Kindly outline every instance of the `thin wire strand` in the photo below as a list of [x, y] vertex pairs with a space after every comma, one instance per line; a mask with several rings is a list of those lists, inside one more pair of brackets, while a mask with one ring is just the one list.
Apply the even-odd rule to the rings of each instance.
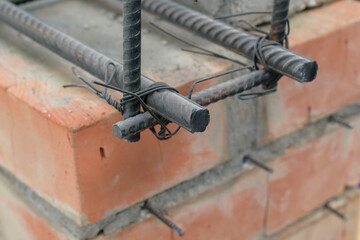
[[[95, 94], [99, 97], [107, 101], [109, 105], [111, 105], [123, 114], [124, 109], [124, 105], [129, 102], [135, 100], [139, 101], [142, 106], [144, 110], [149, 112], [161, 126], [161, 129], [158, 134], [153, 127], [150, 129], [155, 136], [160, 140], [165, 140], [170, 138], [178, 132], [176, 130], [173, 134], [167, 127], [169, 121], [165, 120], [163, 121], [149, 108], [145, 102], [145, 100], [148, 95], [160, 90], [166, 89], [178, 92], [176, 89], [171, 87], [164, 83], [160, 82], [156, 82], [148, 87], [149, 88], [134, 93], [120, 88], [114, 87], [110, 85], [111, 80], [114, 78], [116, 73], [115, 68], [115, 64], [109, 62], [106, 67], [107, 71], [105, 73], [105, 83], [94, 81], [92, 83], [104, 87], [103, 92], [97, 89], [89, 82], [79, 75], [74, 67], [72, 69], [73, 74], [85, 84], [85, 85], [72, 84], [63, 86], [65, 88], [74, 87], [85, 88]], [[119, 102], [114, 99], [112, 99], [111, 95], [107, 92], [108, 88], [115, 90], [128, 95], [122, 98]], [[109, 77], [109, 71], [111, 70], [112, 73]]]
[[235, 22], [231, 22], [234, 23], [243, 23], [248, 26], [253, 30], [266, 35], [267, 34], [268, 34], [267, 32], [259, 28], [247, 21], [242, 19], [243, 20], [239, 20]]
[[243, 66], [246, 66], [246, 64], [234, 59], [229, 58], [225, 56], [217, 54], [216, 56], [213, 54], [199, 51], [188, 49], [181, 48], [182, 51], [188, 52], [196, 54], [204, 55], [207, 56], [219, 58], [225, 60], [232, 61], [230, 62], [236, 63]]
[[213, 19], [217, 20], [226, 19], [236, 17], [249, 15], [266, 14], [272, 14], [272, 11], [251, 11], [253, 12], [248, 12], [235, 14], [231, 15], [216, 17]]
[[161, 126], [162, 128], [166, 130], [169, 134], [165, 135], [166, 136], [161, 136], [161, 134], [157, 135], [156, 133], [155, 136], [160, 140], [165, 140], [170, 138], [177, 133], [173, 133], [167, 128], [167, 124], [160, 119], [147, 105], [141, 97], [136, 93], [131, 92], [120, 88], [116, 87], [103, 83], [96, 81], [92, 81], [92, 83], [103, 87], [113, 89], [111, 90], [119, 91], [119, 92], [131, 95], [137, 99], [140, 103], [144, 109], [144, 110], [149, 112], [156, 120]]
[[251, 93], [243, 94], [238, 95], [238, 97], [239, 99], [244, 101], [251, 100], [252, 100], [261, 96], [263, 96], [268, 95], [277, 91], [277, 88], [273, 88], [275, 89], [268, 90], [261, 92], [255, 92]]
[[183, 43], [190, 46], [198, 49], [202, 51], [211, 55], [211, 56], [220, 58], [231, 61], [238, 64], [244, 66], [248, 65], [237, 60], [229, 58], [225, 56], [206, 49], [198, 46], [192, 43], [177, 36], [171, 33], [157, 25], [151, 22], [150, 23], [151, 25], [160, 31]]
[[236, 72], [248, 69], [250, 70], [254, 68], [250, 65], [248, 66], [239, 68], [222, 73], [218, 74], [208, 77], [204, 78], [194, 82], [191, 87], [190, 91], [189, 92], [189, 99], [191, 99], [195, 86], [200, 83], [216, 78], [230, 74]]
[[[105, 73], [105, 83], [94, 81], [91, 83], [104, 87], [102, 92], [97, 89], [91, 84], [83, 78], [72, 67], [73, 74], [87, 85], [79, 85], [75, 84], [69, 85], [65, 85], [64, 88], [75, 87], [85, 88], [92, 92], [98, 96], [105, 99], [108, 103], [116, 108], [122, 113], [123, 113], [124, 104], [135, 100], [139, 101], [145, 111], [148, 111], [156, 120], [161, 126], [161, 130], [157, 133], [154, 128], [149, 128], [159, 140], [165, 140], [170, 138], [176, 134], [181, 128], [180, 126], [172, 133], [166, 126], [171, 122], [166, 119], [162, 120], [149, 108], [145, 102], [146, 97], [153, 92], [165, 89], [177, 91], [177, 90], [163, 83], [155, 83], [148, 88], [137, 92], [137, 93], [130, 92], [120, 88], [109, 85], [114, 76], [116, 71], [113, 70], [110, 78], [108, 74], [110, 66], [115, 70], [115, 65], [111, 62], [106, 66], [108, 70]], [[229, 61], [244, 66], [242, 67], [219, 74], [204, 78], [193, 83], [188, 96], [190, 100], [197, 84], [232, 73], [243, 70], [251, 70], [258, 69], [257, 60], [263, 65], [265, 69], [268, 69], [262, 50], [264, 47], [280, 43], [266, 42], [265, 41], [268, 37], [268, 33], [245, 20], [236, 21], [245, 24], [255, 31], [265, 35], [266, 36], [259, 36], [255, 46], [254, 63], [252, 66], [239, 61], [214, 52], [198, 46], [171, 33], [151, 22], [150, 23], [153, 27], [179, 41], [185, 44], [200, 50], [199, 51], [188, 49], [180, 49], [183, 51], [214, 57]], [[277, 89], [272, 89], [267, 91], [239, 95], [238, 98], [242, 100], [249, 100], [275, 92]], [[118, 102], [112, 99], [110, 94], [106, 93], [108, 88], [127, 94]], [[228, 16], [218, 17], [214, 19], [223, 19], [248, 15], [257, 14], [269, 14], [273, 12], [247, 12]], [[288, 36], [290, 33], [290, 25], [288, 20], [287, 23], [287, 33], [285, 37], [285, 46], [288, 47]]]

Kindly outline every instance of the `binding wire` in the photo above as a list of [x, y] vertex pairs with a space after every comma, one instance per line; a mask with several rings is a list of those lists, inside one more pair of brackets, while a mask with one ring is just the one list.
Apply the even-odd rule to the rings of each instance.
[[[93, 85], [88, 81], [79, 75], [74, 67], [72, 69], [73, 74], [85, 84], [85, 85], [74, 84], [70, 85], [64, 85], [63, 88], [75, 87], [84, 88], [90, 91], [99, 97], [107, 101], [108, 104], [112, 106], [116, 109], [122, 114], [124, 113], [124, 105], [129, 102], [136, 100], [140, 103], [144, 111], [148, 111], [156, 120], [161, 126], [161, 130], [157, 133], [155, 129], [150, 129], [155, 136], [160, 140], [165, 140], [169, 139], [178, 132], [171, 132], [167, 126], [167, 120], [162, 120], [145, 102], [147, 96], [157, 91], [166, 89], [167, 90], [178, 92], [177, 89], [173, 88], [162, 82], [156, 82], [148, 87], [147, 89], [141, 90], [135, 93], [116, 87], [109, 85], [112, 80], [116, 75], [115, 64], [110, 62], [106, 67], [107, 71], [106, 71], [104, 83], [92, 81]], [[108, 93], [108, 88], [126, 94], [119, 102], [112, 98], [111, 94]], [[95, 88], [93, 84], [98, 85], [104, 87], [102, 91]], [[111, 71], [111, 75], [107, 74]]]
[[[114, 63], [109, 62], [106, 67], [107, 71], [106, 71], [104, 83], [96, 81], [92, 81], [92, 84], [79, 75], [73, 67], [72, 70], [73, 74], [86, 85], [71, 84], [73, 85], [65, 85], [64, 88], [71, 87], [78, 87], [87, 89], [106, 101], [110, 105], [123, 114], [125, 104], [137, 100], [141, 105], [144, 111], [148, 111], [156, 120], [161, 127], [158, 133], [154, 128], [150, 128], [150, 131], [160, 140], [168, 140], [178, 133], [181, 128], [180, 125], [175, 131], [171, 132], [167, 126], [170, 122], [170, 121], [159, 116], [146, 104], [146, 97], [154, 92], [165, 89], [177, 92], [177, 89], [173, 88], [162, 82], [156, 82], [146, 89], [134, 93], [117, 87], [111, 86], [110, 83], [116, 75], [116, 69]], [[191, 87], [189, 93], [188, 98], [191, 99], [195, 88], [198, 84], [223, 76], [245, 70], [253, 71], [259, 69], [258, 62], [263, 66], [265, 70], [269, 70], [263, 54], [262, 49], [267, 46], [282, 44], [275, 42], [266, 42], [269, 34], [245, 20], [239, 20], [253, 30], [261, 34], [258, 38], [255, 48], [254, 61], [252, 65], [247, 64], [242, 62], [196, 45], [173, 34], [153, 23], [150, 23], [153, 27], [179, 41], [198, 50], [196, 50], [181, 48], [181, 50], [190, 53], [203, 55], [228, 61], [243, 66], [229, 71], [204, 78], [194, 82]], [[250, 100], [276, 92], [277, 88], [265, 91], [238, 95], [239, 100]], [[254, 14], [268, 14], [273, 12], [247, 12], [245, 13], [237, 14], [228, 16], [218, 17], [215, 19], [223, 19]], [[125, 95], [119, 102], [112, 98], [112, 96], [107, 92], [108, 88], [122, 93]], [[287, 37], [290, 32], [290, 27], [288, 23], [288, 30], [285, 39], [285, 47], [288, 47], [288, 39]], [[93, 84], [104, 87], [102, 91], [95, 88]], [[276, 77], [276, 81], [282, 77], [279, 73]], [[112, 75], [108, 75], [110, 71]]]

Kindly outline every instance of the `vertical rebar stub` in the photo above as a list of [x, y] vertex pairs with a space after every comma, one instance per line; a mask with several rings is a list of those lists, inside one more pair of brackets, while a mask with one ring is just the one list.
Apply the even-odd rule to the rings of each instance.
[[[139, 91], [141, 87], [141, 0], [123, 0], [123, 19], [124, 17], [123, 26], [123, 57], [124, 61], [123, 84], [124, 89], [128, 91], [135, 92]], [[124, 119], [135, 116], [140, 113], [140, 103], [136, 100], [125, 104], [124, 109]], [[140, 140], [140, 133], [134, 135], [125, 139], [129, 142], [136, 142]]]
[[[288, 23], [288, 16], [289, 6], [290, 0], [273, 0], [274, 3], [272, 16], [271, 27], [270, 32], [268, 36], [268, 39], [279, 43], [284, 46], [284, 39], [285, 41], [285, 45], [288, 49], [288, 43], [286, 30]], [[273, 81], [269, 81], [268, 83], [263, 85], [264, 90], [265, 89], [273, 89], [277, 87], [277, 84], [280, 79], [282, 75], [279, 75], [279, 77], [276, 77]]]
[[269, 35], [269, 39], [280, 43], [283, 43], [284, 40], [286, 35], [286, 28], [288, 20], [288, 16], [289, 4], [290, 0], [274, 0], [274, 5], [272, 18], [270, 34]]

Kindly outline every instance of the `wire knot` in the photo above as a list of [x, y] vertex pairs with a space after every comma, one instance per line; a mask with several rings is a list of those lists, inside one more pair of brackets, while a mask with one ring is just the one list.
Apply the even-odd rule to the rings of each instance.
[[265, 49], [269, 46], [274, 46], [279, 45], [284, 47], [288, 49], [289, 47], [289, 43], [288, 36], [290, 32], [290, 28], [289, 21], [287, 21], [288, 30], [284, 37], [284, 39], [280, 42], [270, 41], [269, 38], [269, 34], [267, 34], [263, 36], [259, 36], [255, 44], [255, 48], [253, 60], [254, 61], [253, 65], [254, 69], [259, 70], [259, 68], [258, 63], [259, 63], [263, 66], [265, 70], [273, 74], [273, 79], [267, 83], [266, 82], [263, 86], [264, 89], [273, 89], [277, 87], [277, 83], [281, 78], [283, 75], [272, 70], [267, 63], [265, 59], [264, 50]]
[[[124, 112], [125, 104], [132, 101], [139, 101], [144, 111], [145, 112], [149, 112], [156, 120], [161, 127], [158, 133], [154, 128], [150, 128], [151, 132], [160, 140], [165, 140], [169, 139], [177, 133], [179, 129], [173, 132], [170, 131], [167, 126], [170, 122], [170, 121], [159, 116], [148, 106], [145, 102], [148, 97], [155, 92], [163, 90], [168, 90], [173, 91], [178, 93], [178, 90], [174, 88], [163, 82], [155, 82], [147, 88], [134, 93], [120, 88], [116, 87], [110, 85], [114, 79], [117, 73], [116, 66], [113, 62], [108, 62], [106, 66], [105, 76], [104, 83], [93, 81], [92, 84], [79, 75], [74, 67], [72, 69], [73, 74], [86, 85], [71, 84], [73, 85], [64, 85], [63, 88], [74, 87], [78, 87], [87, 89], [106, 101], [110, 105], [117, 109], [122, 115]], [[118, 101], [112, 98], [111, 94], [108, 93], [108, 88], [118, 91], [126, 95]], [[99, 90], [94, 87], [93, 84], [99, 85], [104, 87], [102, 91]]]

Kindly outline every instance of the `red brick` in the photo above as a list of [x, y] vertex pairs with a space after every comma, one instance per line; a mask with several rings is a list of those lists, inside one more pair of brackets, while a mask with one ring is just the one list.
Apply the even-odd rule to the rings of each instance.
[[351, 130], [344, 130], [345, 133], [349, 138], [348, 142], [350, 143], [349, 154], [349, 160], [350, 162], [348, 170], [348, 176], [347, 185], [352, 186], [357, 186], [360, 182], [360, 149], [359, 145], [360, 141], [360, 118], [358, 117], [354, 119], [349, 123], [355, 128]]
[[[321, 239], [332, 240], [342, 240], [343, 238], [343, 228], [344, 224], [342, 220], [337, 217], [338, 216], [328, 214], [327, 216], [301, 230], [293, 235], [289, 236], [288, 238], [284, 238], [284, 240], [317, 240]], [[353, 239], [351, 240], [355, 240], [357, 239]]]
[[317, 77], [312, 83], [300, 84], [295, 82], [287, 78], [283, 78], [279, 84], [279, 93], [266, 97], [268, 126], [267, 124], [268, 134], [265, 138], [268, 141], [290, 133], [308, 123], [328, 115], [345, 106], [353, 103], [360, 99], [360, 70], [358, 66], [360, 59], [360, 50], [357, 45], [360, 41], [360, 3], [355, 1], [340, 1], [318, 9], [305, 12], [291, 19], [292, 29], [290, 37], [290, 44], [292, 50], [317, 61], [319, 65], [319, 72]]
[[[216, 240], [220, 239], [235, 240], [248, 240], [257, 239], [261, 236], [264, 222], [267, 190], [267, 174], [260, 170], [244, 174], [241, 178], [235, 179], [226, 185], [218, 187], [185, 203], [174, 210], [170, 210], [170, 217], [179, 227], [185, 231], [185, 236], [180, 238], [174, 232], [172, 239], [197, 240]], [[158, 230], [159, 221], [146, 221], [123, 231], [112, 237], [105, 237], [100, 239], [124, 240], [143, 239], [170, 239], [169, 235], [161, 230], [157, 234]]]
[[347, 155], [345, 142], [346, 138], [341, 130], [330, 133], [320, 138], [306, 143], [302, 146], [290, 150], [282, 156], [272, 161], [270, 165], [274, 168], [275, 173], [271, 175], [270, 186], [269, 214], [267, 220], [267, 229], [268, 233], [273, 233], [277, 231], [311, 212], [315, 209], [322, 205], [330, 198], [341, 194], [345, 188], [346, 178], [349, 162]]
[[165, 225], [156, 219], [152, 218], [144, 221], [140, 224], [137, 224], [132, 226], [112, 235], [98, 237], [96, 240], [145, 240], [149, 239], [166, 240], [171, 239], [173, 234], [169, 228]]
[[[169, 142], [159, 143], [148, 131], [142, 134], [142, 142], [135, 144], [129, 144], [114, 138], [112, 134], [111, 125], [122, 118], [113, 109], [89, 92], [79, 89], [63, 89], [62, 85], [72, 82], [73, 77], [70, 72], [70, 64], [60, 63], [58, 58], [37, 48], [32, 49], [33, 55], [4, 41], [0, 42], [0, 108], [5, 114], [0, 114], [0, 164], [14, 174], [21, 180], [79, 224], [93, 223], [108, 215], [155, 194], [212, 167], [226, 158], [226, 138], [223, 123], [223, 105], [219, 104], [213, 106], [211, 124], [206, 133], [193, 135], [183, 131]], [[308, 122], [310, 108], [312, 118], [317, 118], [358, 98], [356, 89], [357, 83], [354, 79], [358, 73], [353, 73], [346, 66], [343, 71], [346, 84], [332, 88], [330, 93], [324, 90], [329, 76], [327, 72], [336, 71], [331, 60], [335, 55], [319, 59], [320, 66], [319, 83], [314, 82], [316, 91], [287, 80], [282, 80], [280, 84], [280, 94], [274, 97], [275, 104], [268, 108], [269, 129], [271, 138], [286, 134]], [[295, 28], [296, 36], [303, 36], [307, 41], [296, 40], [293, 49], [316, 59], [320, 54], [317, 48], [323, 48], [322, 43], [331, 49], [341, 42], [341, 49], [349, 53], [359, 36], [354, 28], [358, 26], [359, 16], [354, 14], [360, 4], [353, 2], [340, 2], [323, 9], [306, 13], [301, 19], [311, 16], [322, 16], [320, 23], [324, 22], [324, 31], [312, 30], [312, 39]], [[152, 68], [144, 71], [159, 80], [165, 80], [170, 84], [178, 87], [187, 85], [196, 78], [225, 70], [228, 66], [219, 61], [213, 61], [200, 71], [197, 66], [200, 57], [187, 62], [180, 72], [173, 73], [179, 66], [170, 66], [168, 73], [161, 70], [154, 72]], [[341, 64], [359, 59], [357, 53], [337, 56]], [[212, 215], [223, 219], [230, 229], [236, 226], [230, 225], [230, 217], [224, 216], [213, 207]], [[7, 30], [4, 35], [12, 41], [18, 41], [20, 37]], [[320, 111], [324, 104], [323, 99], [311, 100], [316, 93], [316, 98], [323, 96], [326, 101], [332, 100], [324, 111]], [[331, 28], [324, 20], [326, 15], [337, 19]], [[337, 87], [341, 93], [348, 91], [343, 98], [334, 98]], [[190, 222], [201, 222], [206, 220], [195, 214]], [[244, 203], [236, 210], [253, 209]], [[247, 237], [241, 228], [236, 236]], [[275, 178], [272, 186], [276, 191], [279, 187]], [[236, 221], [247, 226], [242, 217]], [[188, 222], [180, 218], [180, 222], [187, 226]], [[248, 204], [258, 204], [242, 198]], [[162, 66], [167, 66], [168, 62], [158, 63]], [[298, 218], [298, 213], [294, 214], [289, 217]], [[207, 206], [216, 206], [215, 201]], [[275, 228], [283, 223], [274, 223]], [[250, 190], [245, 195], [252, 196]], [[174, 53], [174, 59], [180, 53]], [[340, 6], [343, 10], [337, 13]], [[331, 77], [340, 75], [334, 73]], [[201, 213], [205, 212], [199, 207]], [[354, 65], [348, 65], [355, 69]]]
[[330, 205], [338, 211], [345, 215], [348, 221], [344, 221], [329, 211], [323, 208], [319, 209], [305, 216], [300, 220], [276, 234], [268, 238], [270, 240], [296, 240], [304, 239], [309, 240], [322, 239], [357, 240], [359, 217], [359, 193], [352, 190], [349, 190], [337, 198], [331, 201]]
[[20, 201], [19, 195], [15, 193], [3, 183], [1, 178], [0, 180], [0, 238], [3, 240], [71, 240], [66, 235], [55, 229], [44, 219], [36, 214], [21, 200]]
[[296, 82], [295, 81], [285, 77], [284, 77], [279, 81], [278, 88], [278, 93], [265, 97], [264, 100], [266, 103], [266, 123], [265, 121], [267, 131], [263, 140], [262, 139], [263, 143], [271, 141], [284, 135], [286, 135], [296, 130], [301, 128], [308, 123], [309, 107], [308, 100], [305, 92], [304, 85]]
[[338, 211], [344, 214], [347, 218], [346, 222], [336, 216], [328, 211], [323, 209], [312, 214], [288, 228], [276, 237], [270, 239], [285, 240], [316, 240], [320, 239], [333, 240], [357, 240], [359, 232], [358, 226], [359, 222], [359, 197], [358, 193], [351, 196], [347, 195], [340, 201], [344, 201], [345, 204], [341, 206], [335, 207]]
[[359, 194], [355, 194], [357, 195], [353, 196], [349, 199], [347, 201], [345, 212], [347, 219], [346, 223], [344, 225], [343, 235], [343, 240], [358, 240], [360, 236], [359, 226], [360, 222], [360, 199]]
[[22, 181], [34, 189], [36, 189], [40, 195], [57, 207], [64, 210], [64, 213], [70, 217], [74, 216], [81, 209], [79, 197], [76, 173], [76, 167], [72, 157], [74, 153], [69, 140], [69, 135], [65, 129], [50, 121], [39, 112], [34, 111], [32, 107], [22, 103], [18, 98], [11, 94], [11, 88], [5, 89], [0, 88], [0, 109], [7, 114], [0, 114], [0, 122], [2, 126], [0, 133], [0, 164], [8, 169]]
[[[127, 143], [115, 139], [112, 132], [108, 130], [114, 121], [110, 119], [97, 124], [83, 131], [79, 131], [73, 135], [74, 142], [76, 146], [75, 155], [78, 171], [80, 192], [82, 200], [82, 210], [86, 214], [88, 222], [95, 222], [106, 214], [123, 209], [132, 204], [151, 196], [193, 176], [215, 165], [223, 160], [222, 153], [224, 147], [222, 143], [218, 143], [217, 138], [223, 130], [217, 126], [218, 121], [212, 117], [213, 124], [205, 134], [192, 135], [182, 130], [174, 139], [160, 144], [149, 131], [142, 135], [142, 142], [134, 144]], [[105, 158], [100, 156], [99, 147], [104, 148]], [[94, 199], [93, 196], [101, 196], [101, 199]]]
[[[64, 89], [63, 85], [72, 83], [71, 64], [60, 61], [58, 57], [39, 48], [34, 43], [31, 49], [33, 55], [23, 51], [16, 43], [21, 38], [7, 29], [7, 36], [12, 38], [15, 46], [9, 44], [5, 41], [0, 42], [0, 110], [7, 114], [0, 114], [0, 164], [44, 198], [80, 225], [96, 222], [105, 217], [168, 188], [214, 166], [224, 160], [226, 143], [222, 124], [223, 108], [221, 104], [210, 107], [215, 113], [211, 119], [211, 124], [205, 133], [193, 135], [183, 130], [169, 142], [161, 143], [148, 131], [142, 134], [141, 143], [132, 144], [116, 139], [112, 132], [112, 124], [122, 119], [120, 114], [98, 97], [82, 88]], [[223, 71], [230, 66], [226, 63], [212, 58], [206, 67], [198, 68], [197, 63], [201, 56], [187, 58], [188, 60], [177, 75], [172, 72], [179, 67], [158, 62], [159, 70], [148, 69], [143, 71], [176, 87], [186, 86], [197, 78]], [[166, 54], [175, 58], [181, 51], [180, 49]], [[170, 66], [166, 72], [159, 66]], [[80, 73], [90, 79], [85, 73]], [[114, 97], [121, 97], [115, 93]]]

